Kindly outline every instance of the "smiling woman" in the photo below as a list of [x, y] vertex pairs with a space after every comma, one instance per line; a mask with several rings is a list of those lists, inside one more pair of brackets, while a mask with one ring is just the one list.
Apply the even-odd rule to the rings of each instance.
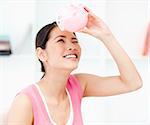
[[29, 125], [79, 125], [83, 125], [81, 113], [81, 101], [83, 97], [96, 96], [107, 96], [120, 94], [130, 92], [139, 89], [142, 85], [142, 81], [135, 67], [132, 62], [128, 56], [118, 43], [114, 36], [104, 22], [87, 8], [85, 9], [88, 10], [88, 22], [85, 28], [80, 32], [88, 34], [96, 38], [101, 42], [102, 41], [106, 48], [107, 48], [114, 59], [119, 69], [120, 75], [116, 76], [111, 76], [103, 77], [85, 73], [79, 74], [71, 74], [72, 71], [77, 68], [80, 58], [81, 53], [81, 49], [77, 39], [75, 33], [70, 32], [66, 31], [61, 31], [55, 22], [47, 25], [42, 28], [38, 33], [36, 39], [36, 53], [39, 60], [41, 64], [41, 69], [43, 73], [44, 71], [44, 76], [40, 79], [38, 83], [29, 86], [18, 93], [13, 103], [9, 112], [8, 119], [8, 125], [12, 125], [12, 123]]
[[[64, 69], [70, 66], [72, 67], [70, 67], [72, 70], [76, 68], [79, 60], [80, 58], [80, 53], [81, 49], [78, 43], [78, 41], [75, 35], [75, 33], [71, 33], [66, 31], [62, 32], [57, 26], [55, 21], [53, 24], [47, 25], [40, 30], [37, 36], [36, 43], [37, 54], [41, 63], [42, 67], [42, 71], [48, 71], [50, 70], [45, 68], [48, 68], [59, 67]], [[47, 35], [46, 34], [44, 31], [48, 26]], [[42, 36], [45, 35], [45, 38], [40, 36]], [[50, 63], [45, 63], [45, 62], [49, 62]], [[53, 27], [53, 29], [50, 28]], [[48, 66], [49, 65], [51, 66]]]

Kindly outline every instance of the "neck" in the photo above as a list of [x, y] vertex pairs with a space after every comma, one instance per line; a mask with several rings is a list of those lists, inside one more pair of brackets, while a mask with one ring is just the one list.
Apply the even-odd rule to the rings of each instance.
[[40, 86], [44, 94], [45, 96], [46, 94], [46, 97], [51, 99], [52, 101], [52, 98], [54, 103], [58, 103], [66, 97], [66, 85], [68, 80], [69, 74], [70, 76], [71, 71], [66, 71], [58, 70], [52, 71], [52, 70], [48, 72], [47, 72], [44, 77], [43, 77], [39, 83]]

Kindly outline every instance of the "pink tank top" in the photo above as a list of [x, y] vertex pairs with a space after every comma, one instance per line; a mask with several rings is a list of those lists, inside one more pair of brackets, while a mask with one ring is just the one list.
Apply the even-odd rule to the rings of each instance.
[[[31, 100], [32, 106], [34, 117], [34, 125], [54, 125], [53, 122], [49, 116], [48, 111], [47, 113], [46, 107], [38, 89], [35, 84], [33, 84], [29, 86], [21, 91], [20, 93], [26, 94], [29, 98]], [[81, 110], [81, 100], [83, 95], [83, 91], [82, 90], [79, 81], [74, 77], [76, 76], [70, 75], [67, 83], [66, 88], [70, 97], [70, 103], [73, 103], [70, 105], [70, 109], [72, 105], [73, 113], [72, 122], [68, 124], [71, 125], [83, 125]], [[71, 116], [71, 111], [70, 114]]]

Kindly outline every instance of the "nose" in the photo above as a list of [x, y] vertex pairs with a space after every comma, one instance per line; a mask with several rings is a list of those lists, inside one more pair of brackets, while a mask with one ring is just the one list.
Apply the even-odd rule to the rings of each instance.
[[67, 45], [67, 50], [76, 50], [76, 46], [71, 42], [70, 41]]

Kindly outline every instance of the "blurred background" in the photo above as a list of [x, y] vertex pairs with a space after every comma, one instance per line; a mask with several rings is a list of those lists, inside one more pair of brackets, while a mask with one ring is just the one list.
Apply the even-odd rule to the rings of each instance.
[[[103, 19], [110, 28], [122, 46], [131, 58], [140, 74], [143, 80], [143, 87], [137, 91], [125, 94], [115, 96], [103, 97], [96, 97], [84, 98], [82, 102], [82, 112], [85, 125], [150, 125], [150, 79], [148, 76], [150, 73], [150, 67], [149, 54], [150, 50], [148, 46], [150, 46], [150, 30], [149, 26], [150, 20], [150, 0], [73, 0], [75, 1], [67, 0], [0, 0], [0, 125], [4, 125], [3, 121], [5, 118], [8, 110], [16, 94], [23, 88], [38, 81], [41, 77], [40, 66], [35, 54], [35, 49], [34, 47], [36, 34], [40, 28], [49, 23], [53, 22], [56, 18], [56, 14], [60, 8], [70, 3], [75, 2], [81, 3], [87, 6], [97, 15]], [[79, 66], [75, 72], [85, 72], [103, 76], [116, 75], [119, 73], [115, 63], [108, 51], [103, 44], [93, 37], [84, 34], [76, 33], [82, 49], [82, 54]]]

